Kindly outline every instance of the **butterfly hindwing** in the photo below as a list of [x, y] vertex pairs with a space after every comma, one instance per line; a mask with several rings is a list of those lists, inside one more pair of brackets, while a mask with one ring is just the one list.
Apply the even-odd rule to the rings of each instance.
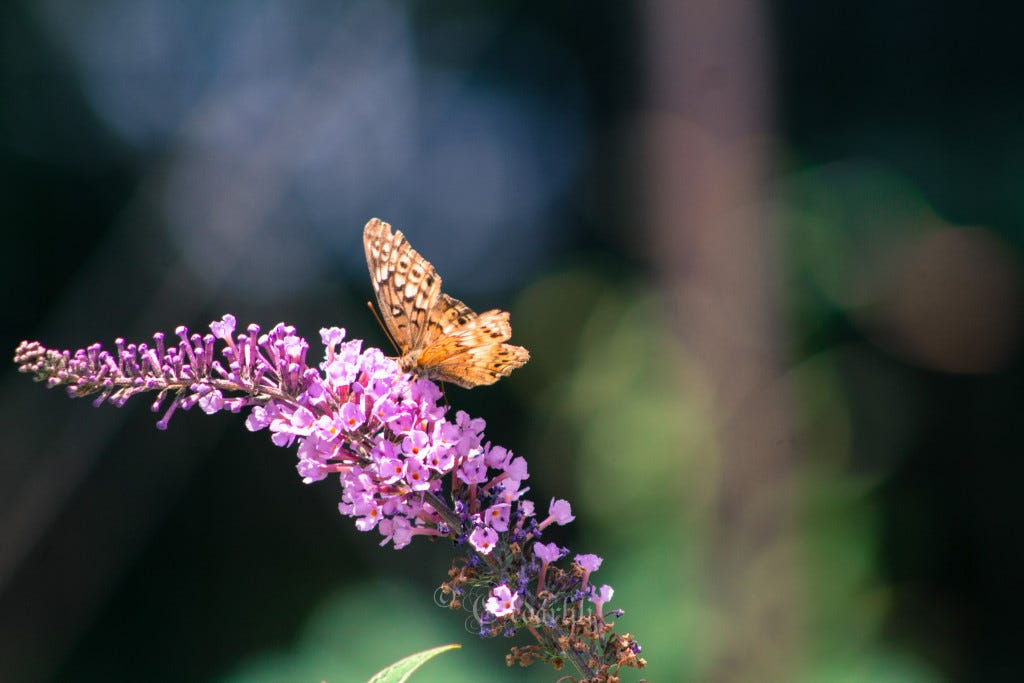
[[430, 313], [428, 323], [428, 331], [425, 335], [425, 341], [424, 346], [428, 346], [443, 336], [452, 334], [455, 330], [466, 325], [478, 315], [462, 302], [442, 292], [435, 307]]
[[447, 359], [468, 349], [479, 346], [487, 346], [506, 341], [512, 335], [508, 312], [495, 309], [479, 315], [474, 315], [463, 324], [451, 329], [422, 350], [419, 360], [420, 365], [435, 366]]
[[524, 347], [504, 343], [470, 348], [447, 359], [436, 366], [433, 374], [440, 379], [468, 388], [479, 385], [490, 385], [525, 364], [529, 359], [529, 352]]
[[474, 316], [458, 327], [446, 331], [444, 335], [422, 350], [418, 360], [420, 366], [426, 369], [431, 376], [463, 386], [471, 387], [480, 384], [491, 384], [525, 363], [530, 358], [526, 348], [503, 343], [512, 335], [508, 312], [495, 309]]

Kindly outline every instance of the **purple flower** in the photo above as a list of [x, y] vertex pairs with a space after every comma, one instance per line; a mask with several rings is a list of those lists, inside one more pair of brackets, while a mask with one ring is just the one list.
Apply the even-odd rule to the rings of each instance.
[[236, 326], [236, 318], [230, 314], [225, 314], [220, 321], [215, 321], [210, 323], [211, 331], [216, 338], [228, 341], [232, 339]]
[[487, 555], [491, 553], [495, 546], [498, 540], [498, 535], [496, 531], [488, 527], [477, 527], [470, 535], [469, 540], [471, 544], [477, 551], [483, 555]]
[[517, 482], [516, 487], [523, 481], [529, 478], [526, 459], [521, 457], [515, 457], [504, 469], [510, 480]]
[[408, 458], [405, 463], [406, 468], [405, 475], [405, 479], [412, 491], [425, 491], [431, 489], [431, 472], [416, 458]]
[[595, 605], [599, 617], [602, 613], [603, 605], [612, 599], [614, 592], [611, 586], [605, 584], [599, 589], [595, 590], [592, 588], [589, 600]]
[[487, 611], [497, 617], [503, 617], [512, 614], [515, 610], [519, 600], [519, 596], [511, 592], [507, 585], [501, 584], [493, 589], [485, 604]]
[[341, 424], [343, 429], [350, 432], [362, 426], [365, 421], [365, 417], [364, 410], [358, 405], [354, 403], [348, 402], [341, 408]]
[[549, 516], [538, 526], [542, 530], [551, 524], [556, 523], [561, 526], [568, 524], [576, 518], [571, 513], [571, 507], [567, 500], [553, 498], [549, 506]]
[[[341, 344], [344, 339], [346, 333], [344, 328], [333, 327], [329, 328], [321, 328], [320, 333], [322, 344], [326, 347], [332, 349]], [[233, 329], [234, 319], [232, 316], [232, 331]]]
[[207, 414], [212, 414], [222, 410], [225, 404], [223, 395], [219, 390], [213, 389], [207, 389], [198, 400], [198, 404], [203, 411]]
[[603, 562], [602, 558], [593, 554], [579, 554], [574, 557], [574, 561], [582, 567], [588, 574], [598, 570]]
[[506, 449], [500, 446], [492, 446], [489, 442], [485, 449], [484, 454], [486, 464], [491, 468], [501, 470], [506, 470], [512, 454]]
[[394, 547], [397, 549], [403, 548], [411, 542], [413, 531], [409, 521], [404, 517], [396, 516], [381, 521], [380, 525], [380, 530], [385, 538], [380, 545], [383, 545], [389, 541], [393, 543]]
[[487, 479], [487, 469], [486, 464], [481, 457], [470, 457], [460, 466], [457, 475], [460, 480], [466, 484], [483, 484]]
[[412, 428], [402, 440], [402, 452], [407, 456], [417, 459], [421, 459], [421, 452], [430, 444], [430, 439], [425, 432]]
[[536, 557], [545, 563], [556, 562], [563, 554], [562, 550], [557, 544], [553, 543], [544, 544], [538, 542], [533, 545], [533, 550]]
[[508, 530], [509, 518], [511, 507], [508, 503], [501, 503], [489, 507], [485, 512], [484, 518], [487, 525], [496, 531], [500, 532], [504, 532]]
[[308, 484], [325, 479], [329, 473], [329, 469], [322, 463], [316, 460], [300, 458], [297, 469], [304, 483]]
[[424, 452], [422, 460], [426, 466], [438, 472], [449, 472], [453, 469], [455, 461], [455, 449], [442, 444], [438, 444], [431, 447]]
[[353, 512], [362, 516], [358, 517], [356, 521], [356, 527], [361, 531], [368, 531], [374, 528], [380, 519], [383, 511], [381, 506], [371, 499], [369, 499], [361, 505], [353, 507]]

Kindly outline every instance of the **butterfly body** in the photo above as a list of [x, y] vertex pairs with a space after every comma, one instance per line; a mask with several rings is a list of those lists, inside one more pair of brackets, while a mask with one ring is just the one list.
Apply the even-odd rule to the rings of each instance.
[[399, 350], [398, 362], [402, 369], [432, 379], [452, 383], [466, 388], [493, 383], [528, 361], [529, 353], [524, 347], [506, 344], [512, 333], [508, 312], [494, 309], [478, 315], [463, 303], [441, 291], [441, 279], [432, 265], [410, 246], [401, 231], [392, 232], [389, 224], [374, 217], [364, 227], [364, 243], [369, 271], [384, 325]]

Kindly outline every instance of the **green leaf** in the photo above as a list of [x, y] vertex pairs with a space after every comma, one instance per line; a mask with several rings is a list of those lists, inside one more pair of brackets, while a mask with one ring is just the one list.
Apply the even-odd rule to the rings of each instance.
[[370, 678], [367, 683], [404, 683], [409, 680], [411, 674], [429, 660], [442, 653], [451, 650], [461, 648], [460, 644], [450, 644], [415, 653], [402, 659], [380, 671]]

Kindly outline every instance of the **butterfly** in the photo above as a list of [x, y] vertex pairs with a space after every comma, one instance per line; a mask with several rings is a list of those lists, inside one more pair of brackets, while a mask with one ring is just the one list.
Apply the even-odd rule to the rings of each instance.
[[365, 225], [363, 238], [369, 272], [385, 330], [399, 351], [398, 363], [403, 369], [423, 377], [451, 383], [466, 388], [492, 384], [526, 363], [530, 357], [527, 348], [505, 343], [512, 335], [508, 312], [496, 309], [477, 314], [462, 302], [441, 291], [441, 280], [432, 264], [411, 247], [401, 231], [392, 232], [389, 223], [373, 218]]

